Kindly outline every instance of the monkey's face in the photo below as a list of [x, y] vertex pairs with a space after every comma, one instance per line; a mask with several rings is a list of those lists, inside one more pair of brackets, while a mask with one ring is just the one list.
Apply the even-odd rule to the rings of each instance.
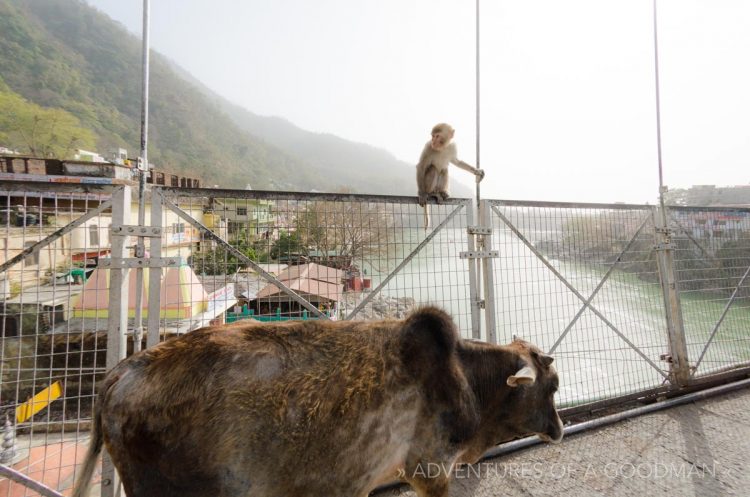
[[432, 134], [431, 145], [431, 149], [438, 151], [442, 150], [447, 144], [450, 140], [446, 132], [441, 130], [441, 131]]
[[454, 130], [448, 123], [441, 123], [436, 125], [432, 128], [430, 145], [433, 150], [438, 152], [445, 148], [451, 141], [454, 135]]

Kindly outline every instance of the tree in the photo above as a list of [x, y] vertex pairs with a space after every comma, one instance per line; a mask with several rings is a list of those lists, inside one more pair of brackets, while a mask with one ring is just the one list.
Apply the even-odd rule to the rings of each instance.
[[270, 258], [277, 260], [283, 256], [305, 252], [303, 243], [299, 236], [296, 232], [289, 232], [283, 231], [279, 234], [279, 238], [274, 243], [270, 251]]
[[[735, 289], [739, 283], [750, 265], [750, 248], [747, 243], [750, 233], [743, 231], [737, 233], [737, 239], [728, 241], [717, 251], [716, 258], [719, 262], [721, 274], [725, 279], [726, 283], [718, 286], [724, 287], [723, 291], [729, 296]], [[743, 283], [738, 292], [738, 296], [742, 298], [747, 298], [750, 294], [750, 282], [747, 278]]]
[[71, 157], [76, 148], [91, 148], [95, 141], [94, 134], [89, 130], [82, 127], [78, 119], [71, 114], [61, 109], [45, 108], [29, 102], [12, 92], [0, 90], [0, 107], [3, 111], [0, 115], [0, 134], [11, 148], [16, 148], [32, 156], [65, 159]]
[[[232, 274], [236, 273], [241, 268], [247, 266], [246, 262], [241, 261], [238, 257], [223, 246], [218, 246], [212, 249], [196, 252], [191, 256], [190, 265], [197, 274], [215, 275]], [[233, 242], [232, 245], [250, 259], [257, 263], [258, 258], [253, 248], [246, 246], [237, 247]]]
[[317, 250], [325, 254], [333, 252], [340, 257], [350, 257], [354, 262], [366, 259], [378, 269], [376, 261], [390, 248], [395, 248], [394, 239], [389, 245], [388, 233], [394, 224], [392, 216], [382, 206], [360, 202], [332, 201], [318, 201], [310, 204], [296, 219], [296, 232], [304, 245], [311, 249]]

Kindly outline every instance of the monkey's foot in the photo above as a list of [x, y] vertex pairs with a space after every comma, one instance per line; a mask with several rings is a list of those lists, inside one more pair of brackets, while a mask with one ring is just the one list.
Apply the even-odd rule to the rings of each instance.
[[418, 197], [418, 201], [419, 205], [423, 207], [426, 205], [428, 198], [429, 197], [425, 194], [419, 194]]
[[450, 196], [447, 192], [443, 191], [439, 191], [441, 192], [437, 192], [436, 197], [438, 203], [442, 203], [443, 201], [447, 200], [451, 197]]

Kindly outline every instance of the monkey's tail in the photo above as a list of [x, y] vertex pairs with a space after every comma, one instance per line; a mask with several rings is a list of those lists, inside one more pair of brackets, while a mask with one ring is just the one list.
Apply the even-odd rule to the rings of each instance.
[[426, 230], [430, 228], [431, 226], [431, 218], [429, 210], [429, 207], [426, 203], [423, 207], [424, 211], [424, 229]]

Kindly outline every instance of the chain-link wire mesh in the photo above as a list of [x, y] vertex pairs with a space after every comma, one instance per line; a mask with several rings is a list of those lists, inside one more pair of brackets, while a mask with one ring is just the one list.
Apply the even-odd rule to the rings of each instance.
[[674, 234], [673, 241], [675, 248], [675, 265], [690, 363], [695, 368], [695, 375], [700, 376], [750, 362], [750, 269], [750, 209], [730, 208], [706, 208], [672, 207], [669, 211], [669, 222]]
[[[423, 210], [410, 198], [366, 196], [346, 194], [289, 194], [265, 192], [213, 190], [165, 190], [164, 226], [167, 233], [161, 256], [182, 258], [186, 263], [179, 270], [171, 269], [165, 280], [166, 313], [160, 327], [168, 333], [218, 322], [224, 309], [227, 323], [250, 318], [261, 321], [279, 321], [303, 319], [364, 319], [401, 318], [418, 305], [437, 304], [451, 312], [463, 334], [470, 335], [469, 282], [468, 263], [458, 257], [459, 252], [466, 249], [466, 211], [469, 201], [457, 200], [441, 205], [430, 205], [432, 226], [425, 230]], [[170, 319], [169, 307], [174, 303], [184, 307], [194, 320], [180, 324]], [[216, 304], [216, 295], [220, 295], [226, 307]]]
[[[665, 306], [665, 290], [660, 281], [659, 251], [673, 250], [675, 266], [660, 269], [676, 273], [685, 327], [690, 363], [700, 376], [750, 362], [749, 308], [750, 227], [747, 209], [669, 208], [669, 233], [655, 227], [653, 206], [486, 201], [492, 232], [484, 244], [469, 200], [456, 199], [429, 207], [433, 225], [426, 229], [423, 209], [411, 197], [167, 188], [155, 187], [146, 209], [155, 211], [152, 231], [146, 238], [146, 257], [165, 266], [143, 269], [143, 325], [154, 323], [141, 345], [208, 325], [252, 319], [258, 321], [375, 319], [404, 317], [418, 305], [435, 304], [451, 312], [464, 338], [479, 332], [481, 296], [493, 330], [483, 326], [481, 337], [496, 335], [501, 344], [517, 335], [553, 353], [561, 381], [558, 404], [571, 407], [669, 385], [670, 355]], [[3, 183], [0, 193], [2, 244], [0, 252], [1, 323], [0, 453], [6, 466], [60, 491], [70, 492], [76, 462], [83, 458], [96, 383], [106, 369], [107, 329], [111, 334], [109, 265], [112, 248], [112, 189], [62, 186]], [[133, 351], [136, 270], [129, 270], [127, 353]], [[35, 495], [34, 491], [0, 477], [0, 496]], [[134, 257], [135, 236], [124, 237], [128, 257]], [[491, 285], [485, 289], [480, 267], [490, 267]], [[129, 206], [134, 220], [138, 203]]]
[[501, 254], [494, 262], [495, 311], [498, 338], [501, 343], [511, 340], [514, 335], [532, 342], [554, 355], [561, 382], [558, 398], [563, 406], [609, 398], [660, 385], [668, 371], [668, 365], [660, 360], [661, 355], [668, 352], [664, 305], [654, 248], [654, 228], [651, 208], [646, 206], [559, 204], [536, 202], [490, 202], [493, 231], [493, 247]]
[[[96, 383], [105, 373], [106, 339], [106, 301], [90, 299], [100, 292], [106, 296], [107, 281], [95, 274], [98, 260], [109, 256], [111, 218], [108, 193], [79, 193], [62, 187], [60, 191], [0, 190], [0, 252], [2, 301], [0, 305], [0, 401], [1, 463], [50, 487], [65, 490], [72, 488], [74, 469], [85, 451]], [[0, 479], [0, 495], [38, 495], [30, 490], [4, 479]], [[90, 302], [89, 311], [83, 312], [84, 302]]]

